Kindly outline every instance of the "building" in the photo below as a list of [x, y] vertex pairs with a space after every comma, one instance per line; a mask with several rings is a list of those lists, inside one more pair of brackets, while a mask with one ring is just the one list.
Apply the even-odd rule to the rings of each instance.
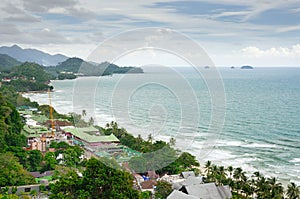
[[175, 190], [166, 198], [169, 199], [197, 199], [199, 198], [189, 195], [188, 195], [180, 191]]
[[179, 190], [188, 195], [193, 196], [197, 198], [206, 199], [224, 199], [231, 198], [232, 196], [229, 186], [222, 186], [218, 187], [214, 184], [216, 183], [207, 183], [203, 184], [197, 184], [185, 185]]
[[120, 143], [119, 139], [114, 135], [113, 134], [109, 135], [100, 135], [100, 132], [94, 127], [74, 128], [73, 128], [67, 127], [69, 128], [64, 128], [63, 131], [68, 137], [72, 139], [79, 144], [90, 147], [105, 147], [111, 144], [116, 144]]

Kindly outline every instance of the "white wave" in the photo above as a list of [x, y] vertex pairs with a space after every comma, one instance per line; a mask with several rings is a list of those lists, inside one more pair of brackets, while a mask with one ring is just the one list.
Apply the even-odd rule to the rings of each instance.
[[219, 140], [217, 143], [218, 146], [243, 146], [244, 143], [240, 141], [233, 141]]
[[288, 162], [295, 163], [300, 163], [300, 158], [295, 158], [291, 160]]
[[278, 148], [278, 146], [274, 144], [265, 144], [255, 143], [251, 143], [253, 144], [242, 145], [243, 147], [252, 148]]

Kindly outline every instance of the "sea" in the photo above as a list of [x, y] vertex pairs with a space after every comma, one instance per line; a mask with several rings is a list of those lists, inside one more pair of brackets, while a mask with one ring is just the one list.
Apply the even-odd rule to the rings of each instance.
[[[171, 138], [175, 138], [175, 146], [183, 151], [187, 151], [195, 155], [203, 166], [208, 159], [218, 165], [240, 167], [250, 173], [258, 171], [267, 176], [276, 176], [282, 183], [294, 182], [300, 185], [300, 68], [294, 67], [256, 67], [252, 69], [244, 69], [227, 67], [198, 69], [191, 67], [176, 67], [172, 68], [164, 67], [144, 68], [144, 74], [115, 74], [111, 76], [99, 77], [80, 77], [74, 80], [55, 80], [51, 82], [55, 89], [50, 95], [52, 105], [58, 112], [67, 114], [73, 112], [81, 114], [84, 109], [87, 115], [82, 117], [88, 121], [91, 116], [97, 125], [104, 126], [112, 121], [116, 121], [118, 125], [136, 136], [140, 134], [144, 139], [148, 139], [149, 133], [154, 140], [163, 140], [168, 142]], [[27, 93], [23, 95], [41, 104], [50, 104], [49, 93]], [[215, 70], [209, 75], [209, 70]]]

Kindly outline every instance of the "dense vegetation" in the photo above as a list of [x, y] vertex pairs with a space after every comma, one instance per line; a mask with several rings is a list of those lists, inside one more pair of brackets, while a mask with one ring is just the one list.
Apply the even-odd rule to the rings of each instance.
[[30, 175], [28, 173], [22, 166], [18, 161], [18, 159], [11, 154], [9, 153], [2, 153], [4, 154], [0, 154], [0, 187], [9, 186], [24, 185], [31, 184], [35, 184], [35, 179]]
[[3, 97], [2, 93], [0, 93], [0, 152], [1, 152], [8, 146], [25, 146], [26, 142], [26, 139], [20, 132], [23, 126], [21, 119], [18, 112], [17, 111], [14, 106], [10, 103]]
[[5, 54], [0, 54], [0, 72], [5, 72], [10, 71], [11, 68], [15, 66], [17, 66], [21, 64], [22, 63], [13, 58]]
[[71, 79], [75, 79], [77, 76], [73, 74], [61, 73], [59, 75], [58, 73], [58, 78], [57, 76], [58, 80]]
[[2, 73], [1, 76], [3, 78], [9, 78], [10, 80], [9, 82], [5, 82], [2, 84], [7, 85], [14, 87], [15, 90], [19, 92], [34, 91], [45, 91], [49, 89], [47, 88], [53, 89], [47, 85], [51, 78], [51, 75], [45, 72], [44, 68], [37, 64], [33, 63], [26, 62], [18, 66], [12, 68], [8, 71]]
[[120, 141], [122, 144], [140, 152], [142, 152], [142, 155], [138, 157], [132, 158], [129, 163], [130, 167], [137, 173], [142, 173], [148, 171], [155, 171], [159, 174], [165, 174], [163, 173], [173, 174], [177, 174], [189, 170], [193, 170], [197, 173], [199, 173], [199, 169], [194, 168], [200, 165], [194, 156], [186, 152], [181, 153], [179, 150], [175, 150], [172, 146], [174, 144], [171, 139], [169, 144], [163, 141], [157, 141], [153, 142], [152, 135], [149, 135], [147, 141], [143, 140], [140, 135], [137, 138], [130, 134], [123, 128], [118, 128], [117, 122], [112, 122], [106, 125], [106, 129], [101, 129], [105, 134], [109, 134], [113, 133]]
[[127, 172], [117, 169], [113, 169], [112, 167], [108, 166], [103, 161], [92, 158], [87, 161], [84, 172], [80, 178], [77, 171], [71, 169], [67, 170], [63, 170], [59, 174], [59, 180], [55, 184], [51, 184], [51, 193], [50, 198], [61, 199], [71, 199], [100, 198], [113, 199], [118, 198], [122, 198], [139, 199], [139, 192], [133, 189], [133, 177]]
[[259, 171], [255, 172], [251, 175], [248, 174], [240, 168], [234, 168], [230, 166], [226, 168], [223, 166], [219, 166], [215, 165], [208, 161], [205, 166], [206, 171], [205, 171], [207, 179], [205, 180], [208, 182], [214, 182], [218, 185], [229, 185], [232, 189], [233, 194], [233, 198], [246, 199], [250, 198], [273, 199], [280, 199], [284, 198], [295, 199], [300, 199], [300, 188], [295, 185], [295, 183], [288, 184], [288, 188], [285, 192], [283, 185], [274, 177], [265, 178]]

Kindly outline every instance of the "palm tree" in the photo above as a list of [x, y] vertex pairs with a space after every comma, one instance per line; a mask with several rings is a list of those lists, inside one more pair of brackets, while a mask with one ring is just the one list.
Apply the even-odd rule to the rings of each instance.
[[89, 120], [89, 125], [94, 125], [94, 121], [95, 122], [93, 117], [92, 116]]
[[86, 110], [82, 110], [82, 117], [85, 117], [87, 114]]
[[239, 167], [235, 169], [233, 175], [233, 177], [236, 181], [240, 181], [241, 180], [243, 175], [244, 175], [245, 172], [243, 172], [242, 168]]
[[153, 139], [153, 138], [152, 134], [149, 134], [148, 137], [148, 142], [152, 143]]
[[300, 188], [299, 186], [295, 186], [297, 185], [293, 182], [290, 182], [292, 183], [288, 185], [288, 188], [286, 194], [289, 198], [290, 199], [300, 199]]
[[209, 175], [211, 171], [212, 167], [212, 165], [211, 161], [208, 160], [206, 163], [204, 168], [205, 168], [206, 175]]
[[170, 146], [175, 146], [176, 140], [175, 138], [171, 137], [169, 142]]
[[281, 183], [277, 183], [277, 179], [274, 177], [269, 179], [267, 180], [269, 181], [267, 181], [269, 185], [270, 189], [270, 193], [272, 198], [282, 198], [283, 196], [284, 190]]
[[232, 166], [229, 166], [228, 165], [227, 170], [229, 173], [229, 177], [232, 178], [233, 171], [233, 167]]

